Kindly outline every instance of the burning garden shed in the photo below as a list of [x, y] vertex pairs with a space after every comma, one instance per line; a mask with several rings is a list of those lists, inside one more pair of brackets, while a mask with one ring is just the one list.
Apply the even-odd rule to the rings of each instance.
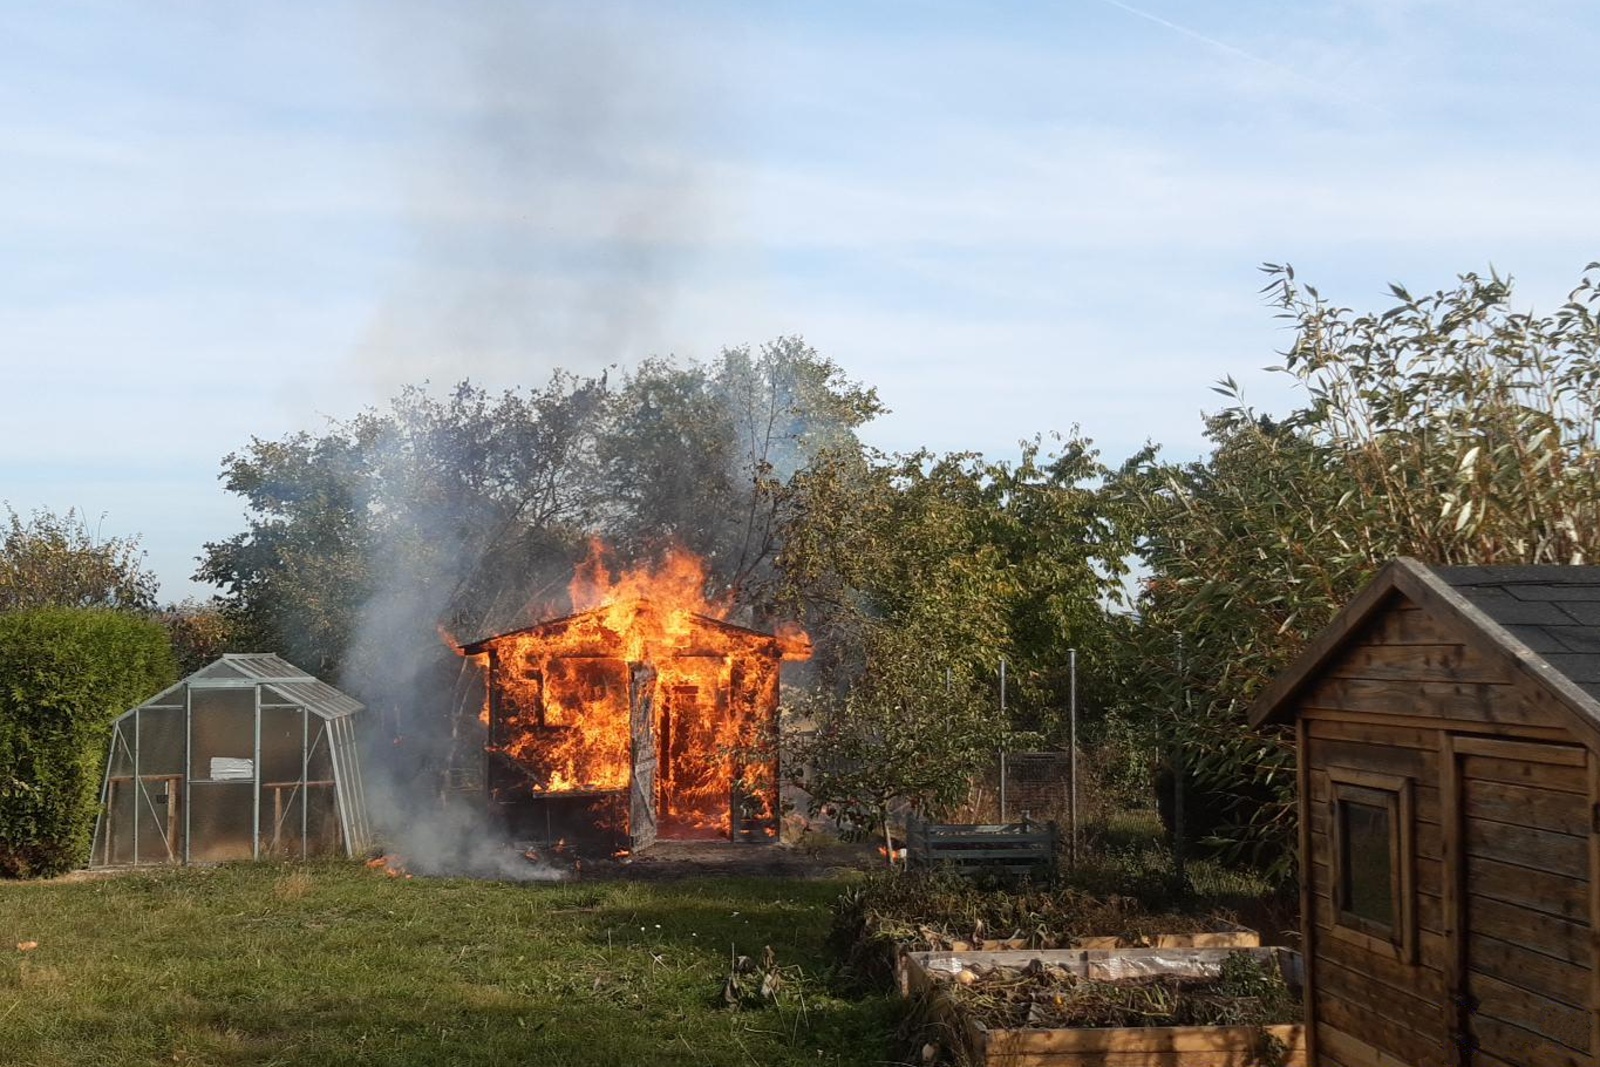
[[482, 716], [487, 728], [483, 779], [489, 805], [513, 833], [535, 838], [604, 839], [610, 846], [639, 850], [659, 839], [724, 838], [759, 841], [775, 836], [778, 811], [778, 711], [780, 663], [810, 654], [804, 634], [773, 635], [722, 621], [699, 595], [705, 576], [692, 557], [676, 557], [660, 572], [611, 582], [596, 562], [574, 582], [574, 606], [600, 602], [587, 610], [464, 645], [460, 650], [481, 665], [486, 694]]

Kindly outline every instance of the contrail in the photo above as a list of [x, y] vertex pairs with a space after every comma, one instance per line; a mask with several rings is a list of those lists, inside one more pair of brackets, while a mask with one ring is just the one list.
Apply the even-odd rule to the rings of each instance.
[[1291, 68], [1254, 54], [1144, 10], [1132, 6], [1119, 0], [1101, 0], [1103, 3], [1166, 28], [1212, 47], [1321, 89], [1325, 88]]

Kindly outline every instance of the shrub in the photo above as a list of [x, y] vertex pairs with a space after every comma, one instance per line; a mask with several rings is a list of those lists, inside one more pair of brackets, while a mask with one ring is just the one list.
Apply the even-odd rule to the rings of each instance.
[[110, 725], [115, 716], [164, 688], [177, 676], [170, 643], [161, 625], [129, 614], [106, 610], [53, 608], [0, 614], [0, 877], [49, 876], [87, 861]]

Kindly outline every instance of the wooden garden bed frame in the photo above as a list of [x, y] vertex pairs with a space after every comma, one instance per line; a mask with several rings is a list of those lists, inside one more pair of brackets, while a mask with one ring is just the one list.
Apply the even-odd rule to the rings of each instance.
[[[1258, 1067], [1279, 1062], [1266, 1057], [1269, 1036], [1284, 1049], [1283, 1067], [1308, 1067], [1304, 1026], [1299, 1023], [1259, 1026], [1204, 1026], [1085, 1028], [989, 1028], [968, 1015], [945, 992], [930, 966], [936, 957], [971, 963], [1021, 967], [1036, 959], [1046, 964], [1069, 964], [1091, 968], [1112, 958], [1162, 955], [1172, 950], [1152, 949], [1101, 950], [1096, 949], [1028, 952], [908, 953], [903, 960], [901, 988], [906, 995], [925, 997], [928, 1016], [940, 1025], [973, 1067]], [[1267, 952], [1288, 953], [1298, 965], [1298, 955], [1284, 949], [1262, 949]]]

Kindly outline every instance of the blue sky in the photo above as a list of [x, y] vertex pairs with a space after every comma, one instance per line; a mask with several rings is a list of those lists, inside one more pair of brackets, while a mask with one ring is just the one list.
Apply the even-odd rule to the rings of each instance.
[[242, 529], [242, 507], [216, 481], [226, 452], [381, 403], [405, 382], [538, 383], [557, 365], [585, 372], [658, 352], [705, 358], [721, 347], [797, 333], [879, 391], [893, 412], [869, 431], [875, 445], [1014, 453], [1018, 437], [1080, 425], [1114, 461], [1151, 439], [1182, 458], [1203, 450], [1200, 413], [1219, 404], [1208, 385], [1230, 373], [1269, 411], [1293, 402], [1281, 381], [1261, 371], [1287, 339], [1258, 295], [1261, 261], [1287, 261], [1338, 304], [1379, 309], [1393, 280], [1423, 291], [1492, 265], [1518, 279], [1519, 304], [1549, 311], [1600, 253], [1592, 114], [1600, 11], [1589, 3], [1417, 0], [738, 3], [29, 3], [0, 6], [0, 498], [18, 510], [79, 508], [105, 535], [140, 535], [169, 599], [201, 591], [187, 580], [202, 544]]

